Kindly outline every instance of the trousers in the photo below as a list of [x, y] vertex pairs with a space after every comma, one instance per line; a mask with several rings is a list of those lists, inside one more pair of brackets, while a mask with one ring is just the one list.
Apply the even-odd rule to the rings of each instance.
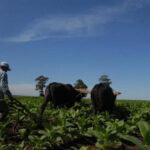
[[0, 99], [4, 99], [4, 95], [3, 91], [0, 91]]
[[8, 90], [4, 93], [4, 92], [0, 90], [0, 99], [4, 99], [4, 94], [5, 94], [7, 95], [9, 99], [12, 99], [13, 98], [11, 92]]

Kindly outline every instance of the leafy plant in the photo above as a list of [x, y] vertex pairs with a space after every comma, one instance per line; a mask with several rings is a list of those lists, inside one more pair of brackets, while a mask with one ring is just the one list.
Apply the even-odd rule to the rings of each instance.
[[133, 143], [138, 146], [141, 150], [148, 150], [144, 144], [137, 138], [133, 136], [128, 135], [118, 134], [120, 138], [128, 141]]
[[95, 146], [103, 149], [106, 150], [109, 148], [109, 144], [112, 142], [111, 139], [112, 134], [110, 133], [108, 129], [100, 127], [96, 128], [98, 129], [89, 128], [88, 130], [88, 134], [97, 138], [97, 142], [96, 142]]
[[[69, 109], [67, 108], [61, 108], [53, 109], [55, 108], [46, 107], [45, 114], [42, 121], [40, 126], [27, 115], [23, 113], [19, 113], [16, 109], [10, 111], [10, 112], [3, 122], [0, 122], [0, 150], [24, 150], [32, 148], [32, 150], [56, 149], [60, 149], [60, 146], [69, 144], [68, 148], [76, 150], [78, 149], [85, 150], [90, 148], [85, 146], [85, 142], [90, 145], [95, 145], [103, 149], [111, 149], [112, 144], [119, 147], [117, 148], [121, 150], [121, 144], [126, 140], [131, 142], [135, 144], [139, 147], [144, 150], [150, 149], [149, 143], [150, 127], [149, 123], [150, 113], [149, 109], [150, 107], [150, 102], [146, 101], [139, 101], [117, 100], [116, 104], [120, 109], [116, 109], [114, 113], [110, 113], [106, 111], [96, 115], [92, 114], [92, 107], [90, 99], [85, 99], [80, 103], [76, 103], [75, 106]], [[43, 102], [43, 98], [39, 97], [15, 96], [18, 100], [28, 108], [32, 114], [36, 114], [35, 117], [40, 113], [40, 108]], [[132, 135], [140, 135], [140, 133], [143, 138], [144, 143], [137, 138]], [[13, 129], [12, 126], [14, 127], [15, 131], [15, 135], [11, 134], [10, 130]], [[126, 118], [126, 111], [127, 113], [128, 116]], [[124, 108], [125, 111], [121, 109]], [[81, 143], [79, 144], [75, 142]], [[144, 120], [146, 121], [139, 121]]]
[[150, 148], [150, 125], [145, 121], [140, 121], [138, 124], [139, 129], [142, 136], [144, 140], [144, 141], [149, 148]]

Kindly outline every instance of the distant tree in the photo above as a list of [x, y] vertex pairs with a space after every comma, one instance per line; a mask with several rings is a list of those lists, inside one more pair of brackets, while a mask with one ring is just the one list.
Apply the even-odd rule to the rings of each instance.
[[110, 81], [112, 80], [108, 78], [108, 75], [102, 75], [99, 79], [100, 82], [102, 83], [109, 84], [109, 86], [112, 82]]
[[[88, 88], [86, 84], [80, 79], [78, 79], [74, 85], [74, 88], [79, 89], [87, 89]], [[86, 97], [87, 95], [88, 94], [82, 93], [83, 97]]]
[[47, 82], [49, 78], [42, 75], [38, 77], [34, 80], [37, 81], [36, 87], [36, 91], [37, 89], [39, 91], [39, 95], [42, 96], [44, 96], [44, 91], [43, 93], [44, 87], [46, 87], [45, 83]]
[[87, 89], [88, 88], [86, 84], [80, 79], [78, 79], [74, 85], [74, 88], [81, 89]]

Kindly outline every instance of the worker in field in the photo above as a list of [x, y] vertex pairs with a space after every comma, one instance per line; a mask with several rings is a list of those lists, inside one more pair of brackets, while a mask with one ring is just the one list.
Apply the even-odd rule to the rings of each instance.
[[10, 100], [11, 100], [15, 99], [13, 98], [8, 86], [8, 80], [7, 71], [10, 71], [11, 70], [8, 63], [6, 62], [1, 62], [0, 65], [0, 99], [4, 99], [4, 95], [6, 94]]

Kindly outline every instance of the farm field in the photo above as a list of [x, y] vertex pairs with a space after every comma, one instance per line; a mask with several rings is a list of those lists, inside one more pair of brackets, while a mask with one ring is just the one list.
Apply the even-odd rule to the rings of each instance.
[[10, 110], [10, 114], [7, 116], [3, 122], [0, 122], [0, 150], [103, 150], [127, 150], [139, 150], [141, 149], [146, 150], [150, 149], [150, 101], [116, 100], [116, 107], [112, 113], [107, 112], [103, 112], [97, 115], [93, 115], [93, 110], [90, 99], [85, 99], [80, 103], [76, 103], [74, 107], [69, 109], [65, 108], [58, 109], [50, 108], [49, 103], [43, 115], [43, 119], [40, 125], [40, 121], [34, 121], [35, 118], [39, 117], [40, 113], [40, 108], [43, 101], [42, 97], [15, 96], [15, 98], [19, 100], [22, 103], [34, 114], [34, 118], [29, 117], [25, 113], [20, 110], [18, 111], [17, 107]]

